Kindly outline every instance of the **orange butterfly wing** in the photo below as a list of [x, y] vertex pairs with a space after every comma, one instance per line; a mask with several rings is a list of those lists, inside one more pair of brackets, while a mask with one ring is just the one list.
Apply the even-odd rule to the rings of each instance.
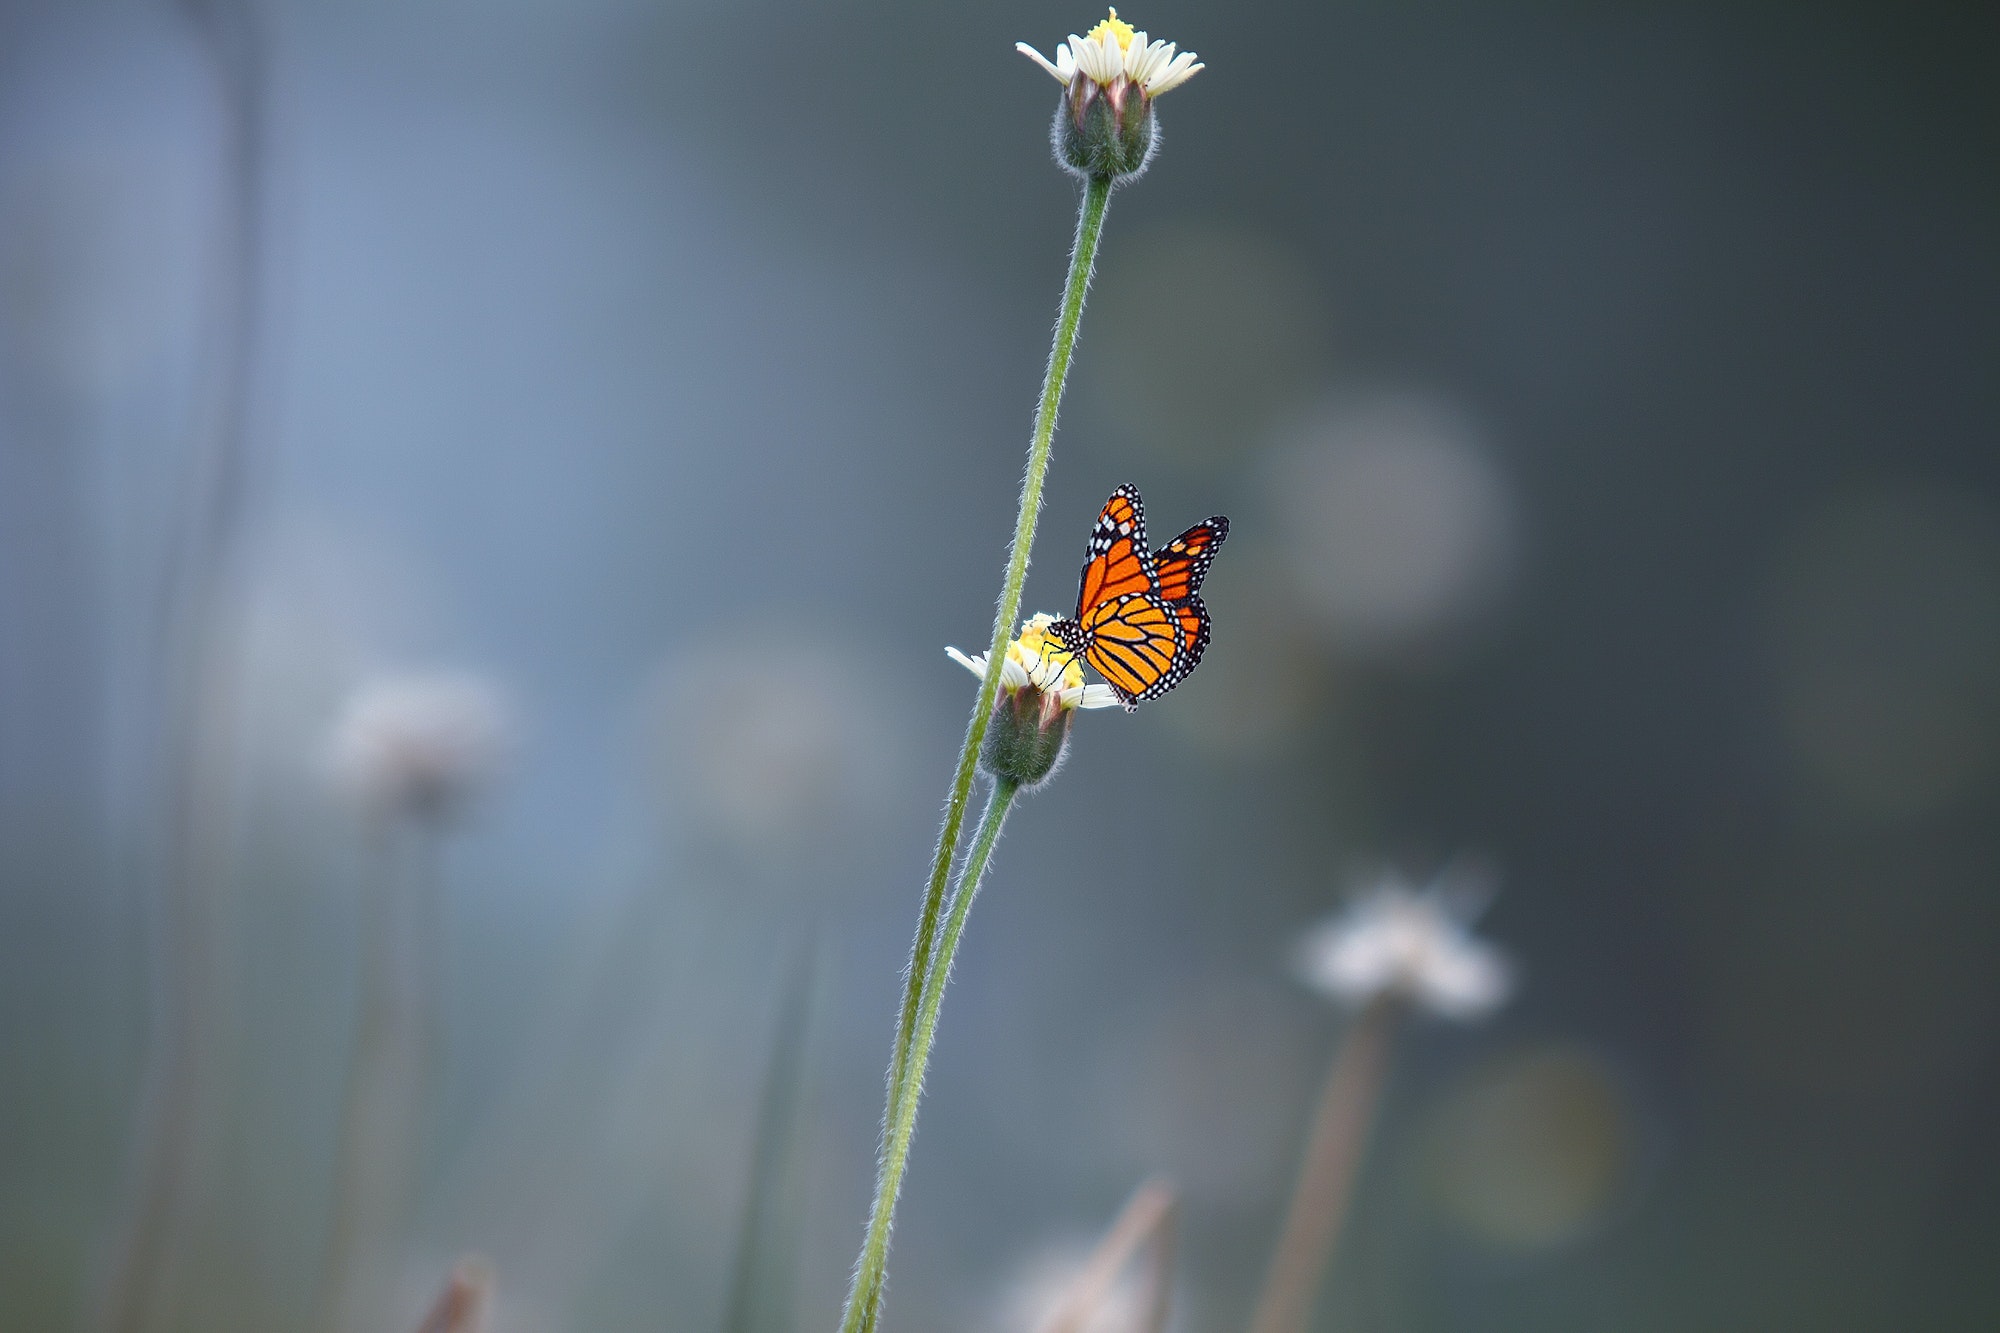
[[1227, 518], [1216, 517], [1194, 526], [1156, 555], [1148, 555], [1142, 499], [1135, 487], [1120, 485], [1103, 507], [1089, 538], [1075, 618], [1056, 622], [1051, 630], [1066, 649], [1080, 654], [1116, 692], [1127, 708], [1165, 694], [1194, 670], [1206, 648], [1211, 628], [1207, 611], [1196, 593], [1228, 530]]
[[1147, 544], [1142, 500], [1134, 487], [1121, 485], [1105, 503], [1088, 539], [1086, 559], [1081, 572], [1076, 618], [1080, 623], [1093, 608], [1123, 596], [1152, 592], [1155, 585], [1153, 562]]
[[1150, 593], [1140, 593], [1097, 604], [1081, 620], [1085, 636], [1084, 659], [1109, 683], [1127, 705], [1163, 695], [1185, 676], [1180, 621], [1174, 611]]
[[1157, 594], [1169, 603], [1178, 603], [1192, 597], [1198, 592], [1219, 547], [1228, 535], [1229, 525], [1226, 517], [1214, 516], [1190, 528], [1154, 556]]

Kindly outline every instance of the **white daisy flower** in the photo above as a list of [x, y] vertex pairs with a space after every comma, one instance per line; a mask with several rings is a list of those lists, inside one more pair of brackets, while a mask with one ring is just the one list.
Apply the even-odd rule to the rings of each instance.
[[1469, 925], [1491, 893], [1487, 884], [1449, 873], [1423, 890], [1414, 889], [1398, 875], [1385, 875], [1356, 896], [1347, 907], [1310, 929], [1298, 948], [1297, 967], [1302, 981], [1330, 998], [1358, 1006], [1383, 996], [1397, 996], [1452, 1020], [1473, 1021], [1486, 1017], [1504, 1003], [1513, 989], [1513, 972], [1500, 952], [1471, 934]]
[[[1021, 634], [1009, 643], [1001, 668], [1001, 691], [1010, 696], [1028, 688], [1051, 697], [1061, 709], [1113, 707], [1121, 702], [1107, 684], [1084, 684], [1082, 669], [1076, 655], [1063, 648], [1047, 630], [1057, 617], [1039, 612], [1023, 623]], [[983, 681], [988, 661], [984, 654], [969, 655], [954, 647], [946, 647], [947, 655]]]
[[[1045, 613], [1030, 617], [1008, 646], [1001, 663], [1000, 686], [980, 753], [981, 766], [994, 777], [1027, 792], [1046, 782], [1061, 765], [1075, 709], [1110, 707], [1120, 702], [1109, 686], [1083, 683], [1081, 665], [1047, 631], [1056, 618]], [[947, 647], [947, 655], [983, 680], [987, 670], [987, 658]]]
[[1114, 8], [1107, 19], [1092, 28], [1086, 36], [1071, 35], [1065, 43], [1058, 45], [1053, 62], [1025, 43], [1017, 43], [1017, 50], [1035, 61], [1067, 88], [1080, 75], [1106, 89], [1122, 78], [1151, 98], [1175, 88], [1204, 68], [1193, 52], [1176, 52], [1175, 43], [1148, 40], [1148, 34], [1119, 19]]

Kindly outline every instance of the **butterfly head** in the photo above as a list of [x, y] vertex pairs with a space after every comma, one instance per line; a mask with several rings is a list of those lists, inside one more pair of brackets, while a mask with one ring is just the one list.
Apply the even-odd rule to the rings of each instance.
[[1038, 613], [1024, 622], [1021, 632], [1008, 646], [1008, 658], [1020, 666], [1033, 686], [1039, 690], [1052, 693], [1080, 689], [1084, 682], [1081, 662], [1077, 655], [1082, 645], [1082, 628], [1075, 621], [1058, 619], [1046, 613]]
[[1055, 652], [1065, 655], [1074, 663], [1077, 656], [1088, 643], [1088, 637], [1082, 625], [1075, 619], [1066, 618], [1050, 621], [1045, 630], [1046, 638], [1050, 641]]

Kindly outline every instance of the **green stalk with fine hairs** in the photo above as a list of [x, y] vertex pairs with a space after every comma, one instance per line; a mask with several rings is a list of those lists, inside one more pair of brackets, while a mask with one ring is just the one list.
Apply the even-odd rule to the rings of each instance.
[[921, 999], [905, 1064], [906, 1080], [903, 1096], [892, 1101], [881, 1174], [867, 1238], [842, 1327], [844, 1333], [872, 1333], [877, 1323], [886, 1267], [887, 1247], [894, 1207], [907, 1162], [923, 1074], [933, 1040], [944, 991], [963, 929], [998, 837], [1019, 788], [1012, 782], [997, 778], [964, 865], [921, 986]]
[[1001, 664], [1018, 617], [1057, 418], [1113, 183], [1109, 177], [1093, 177], [1086, 181], [1067, 279], [1035, 421], [1018, 513], [987, 659], [987, 672], [977, 695], [948, 800], [905, 982], [905, 995], [889, 1073], [881, 1162], [871, 1219], [842, 1326], [843, 1333], [874, 1329], [890, 1228], [908, 1149], [909, 1131], [897, 1127], [907, 1118], [913, 1126], [916, 1096], [922, 1084], [923, 1060], [912, 1058], [939, 931], [952, 864], [962, 830], [980, 752], [998, 694]]

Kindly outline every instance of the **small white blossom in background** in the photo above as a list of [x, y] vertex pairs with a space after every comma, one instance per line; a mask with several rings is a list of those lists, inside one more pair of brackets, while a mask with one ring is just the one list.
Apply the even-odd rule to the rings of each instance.
[[1372, 882], [1344, 908], [1308, 931], [1298, 950], [1297, 969], [1302, 981], [1330, 998], [1358, 1006], [1382, 997], [1398, 997], [1446, 1018], [1462, 1021], [1482, 1020], [1507, 1000], [1513, 988], [1513, 973], [1502, 953], [1473, 935], [1468, 927], [1490, 895], [1489, 889], [1449, 875], [1420, 890], [1391, 873]]
[[836, 846], [851, 851], [873, 837], [897, 787], [897, 766], [906, 749], [893, 687], [867, 647], [836, 626], [803, 625], [774, 620], [719, 626], [706, 630], [665, 656], [643, 700], [643, 728], [660, 808], [688, 831], [772, 870], [777, 881], [797, 888], [800, 858], [827, 858]]
[[349, 697], [334, 726], [329, 745], [329, 761], [337, 783], [370, 812], [439, 820], [459, 812], [500, 774], [512, 746], [512, 715], [501, 693], [487, 681], [469, 674], [441, 672], [386, 676], [361, 684]]

